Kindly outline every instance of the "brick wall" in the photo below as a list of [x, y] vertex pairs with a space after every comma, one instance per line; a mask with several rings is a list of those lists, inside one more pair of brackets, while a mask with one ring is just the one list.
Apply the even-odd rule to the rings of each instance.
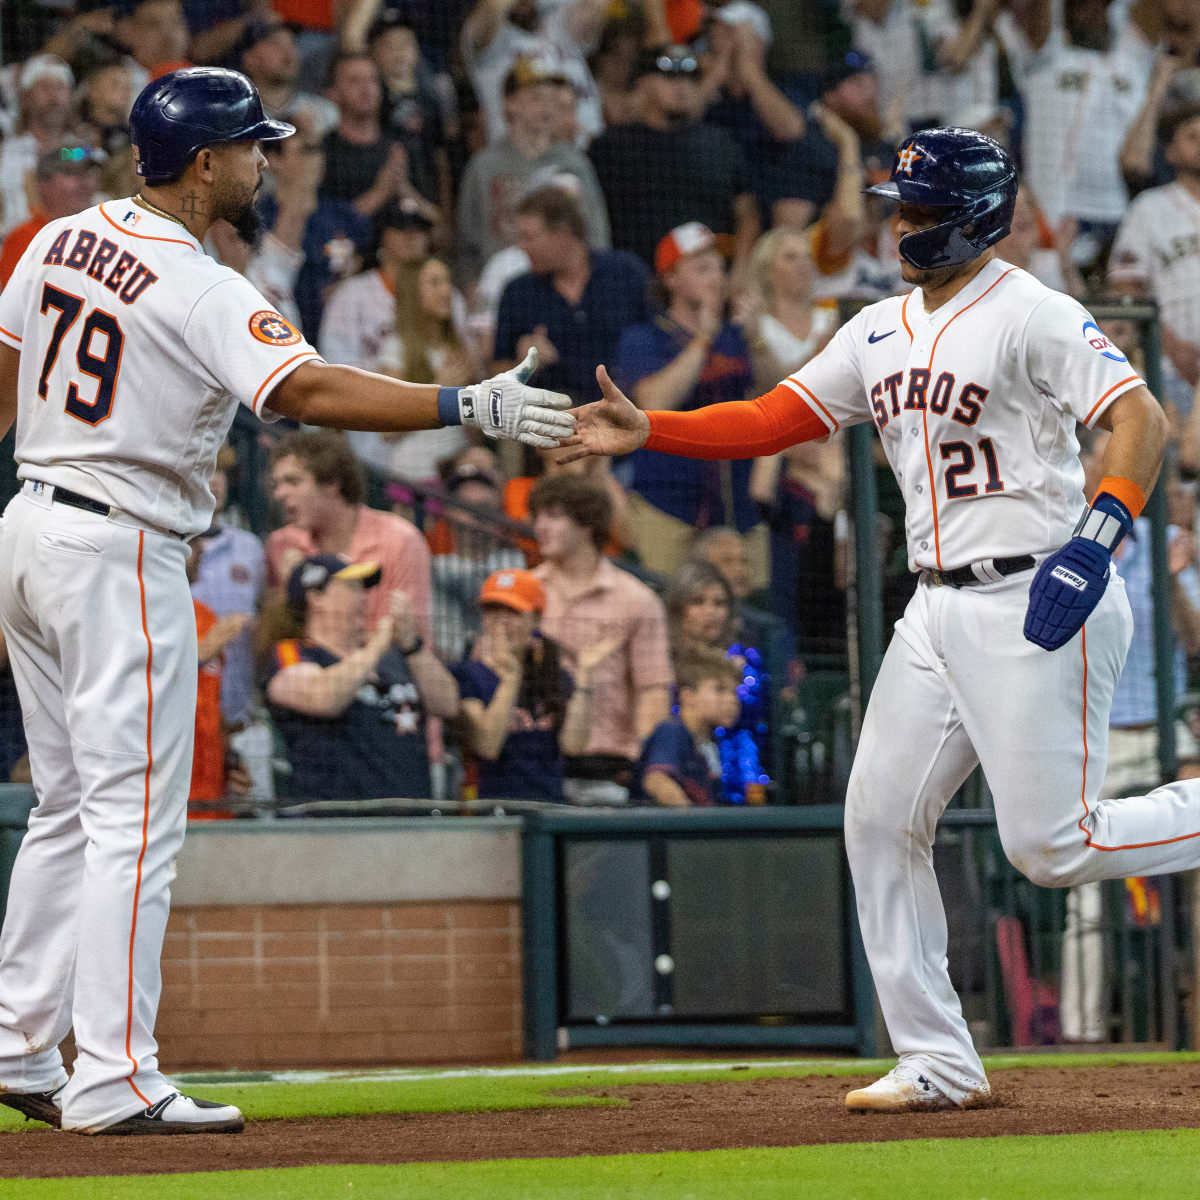
[[157, 1027], [163, 1069], [297, 1067], [515, 1059], [521, 1055], [520, 915], [517, 902], [456, 902], [179, 908], [171, 913], [162, 959], [163, 991]]

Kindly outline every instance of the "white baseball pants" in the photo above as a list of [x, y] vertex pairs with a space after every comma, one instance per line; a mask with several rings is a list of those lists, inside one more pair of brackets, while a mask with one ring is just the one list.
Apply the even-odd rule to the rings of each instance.
[[986, 1079], [946, 971], [947, 926], [930, 853], [936, 822], [953, 794], [979, 762], [993, 794], [999, 833], [1009, 860], [1032, 881], [1043, 886], [1065, 886], [1113, 877], [1176, 871], [1200, 867], [1200, 780], [1169, 784], [1143, 796], [1100, 800], [1106, 767], [1109, 709], [1131, 636], [1132, 621], [1123, 583], [1116, 573], [1082, 633], [1056, 652], [1048, 652], [1023, 639], [1023, 626], [1032, 572], [993, 583], [958, 589], [921, 583], [896, 629], [871, 696], [848, 790], [845, 833], [865, 947], [893, 1048], [960, 1103], [983, 1085]]
[[58, 1046], [73, 1025], [78, 1054], [63, 1100], [63, 1127], [89, 1132], [140, 1111], [175, 1090], [159, 1073], [153, 1031], [161, 987], [159, 962], [176, 856], [184, 834], [192, 752], [197, 672], [196, 630], [185, 569], [187, 546], [176, 538], [50, 502], [50, 488], [36, 495], [28, 484], [8, 506], [0, 526], [0, 616], [21, 701], [37, 803], [15, 865], [0, 943], [0, 1088], [21, 1092], [54, 1089], [67, 1079]]

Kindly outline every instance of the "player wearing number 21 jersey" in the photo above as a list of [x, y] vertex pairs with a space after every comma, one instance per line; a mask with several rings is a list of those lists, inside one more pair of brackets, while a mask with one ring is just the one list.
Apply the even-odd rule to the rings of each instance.
[[[259, 142], [291, 136], [293, 126], [265, 118], [255, 87], [238, 72], [196, 67], [161, 76], [140, 93], [130, 116], [143, 192], [49, 224], [31, 242], [0, 298], [0, 436], [16, 423], [16, 457], [23, 486], [0, 520], [0, 616], [21, 701], [37, 802], [12, 873], [0, 942], [0, 1104], [64, 1129], [87, 1134], [237, 1132], [243, 1123], [237, 1107], [184, 1097], [159, 1070], [153, 1029], [161, 985], [159, 962], [175, 860], [184, 835], [196, 702], [197, 632], [186, 575], [187, 539], [209, 528], [214, 502], [207, 484], [239, 402], [266, 421], [275, 414], [321, 426], [399, 432], [463, 423], [546, 447], [573, 424], [568, 398], [525, 385], [536, 356], [515, 371], [461, 389], [414, 385], [326, 362], [246, 280], [205, 256], [201, 240], [217, 218], [247, 229], [266, 162]], [[78, 1053], [69, 1078], [58, 1046], [72, 1028]]]
[[[884, 194], [898, 201], [904, 276], [917, 290], [870, 306], [844, 325], [822, 353], [762, 398], [691, 412], [639, 413], [604, 376], [605, 400], [580, 409], [562, 461], [637, 447], [711, 459], [773, 454], [798, 441], [823, 438], [855, 423], [873, 422], [905, 498], [909, 565], [920, 581], [887, 649], [864, 719], [846, 800], [845, 835], [863, 938], [882, 1010], [900, 1063], [885, 1078], [846, 1096], [851, 1110], [904, 1111], [978, 1104], [991, 1090], [946, 969], [947, 927], [931, 850], [937, 819], [959, 785], [980, 764], [992, 791], [998, 830], [1010, 861], [1036, 883], [1053, 886], [1200, 867], [1200, 782], [1169, 783], [1143, 796], [1102, 800], [1109, 710], [1131, 636], [1130, 608], [1110, 552], [1129, 531], [1158, 475], [1167, 422], [1137, 373], [1083, 307], [997, 257], [996, 245], [1008, 233], [1018, 181], [1003, 148], [974, 131], [947, 129], [915, 133], [900, 149]], [[1085, 502], [1075, 429], [1079, 423], [1112, 430], [1092, 506]]]

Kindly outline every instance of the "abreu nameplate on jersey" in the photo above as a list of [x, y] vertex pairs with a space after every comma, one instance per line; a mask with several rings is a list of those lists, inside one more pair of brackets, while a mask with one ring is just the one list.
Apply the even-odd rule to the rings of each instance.
[[272, 310], [260, 310], [252, 315], [249, 321], [249, 330], [254, 337], [261, 342], [282, 347], [296, 344], [301, 341], [302, 335], [289, 321], [280, 314]]

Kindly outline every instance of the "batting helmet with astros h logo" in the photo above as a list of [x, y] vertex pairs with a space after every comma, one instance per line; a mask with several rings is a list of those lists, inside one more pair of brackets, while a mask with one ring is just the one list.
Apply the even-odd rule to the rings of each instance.
[[902, 236], [899, 243], [900, 256], [917, 268], [927, 270], [958, 265], [969, 261], [1009, 234], [1018, 188], [1017, 170], [1005, 149], [995, 139], [966, 128], [933, 128], [914, 133], [900, 145], [889, 180], [867, 189], [871, 193], [914, 206], [946, 209], [945, 219], [929, 227]]
[[266, 118], [256, 86], [239, 72], [222, 68], [202, 67], [175, 70], [149, 83], [135, 100], [130, 116], [132, 140], [137, 152], [137, 173], [151, 184], [168, 182], [177, 178], [200, 150], [211, 145], [235, 141], [267, 141], [285, 138], [296, 132], [292, 124]]

